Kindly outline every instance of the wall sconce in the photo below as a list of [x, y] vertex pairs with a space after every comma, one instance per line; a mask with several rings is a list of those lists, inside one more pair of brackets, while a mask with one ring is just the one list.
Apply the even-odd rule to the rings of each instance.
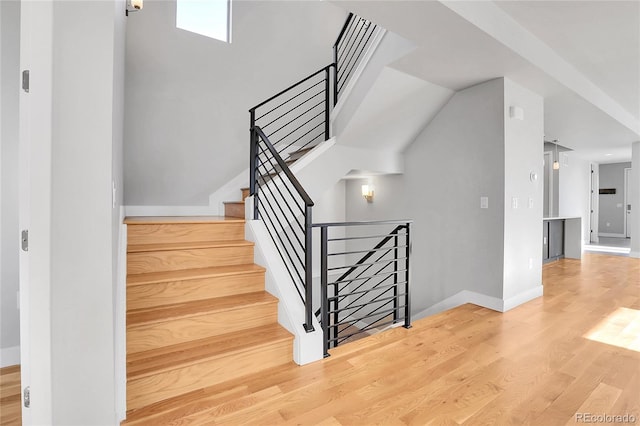
[[131, 12], [136, 12], [142, 9], [143, 9], [143, 0], [126, 0], [126, 8], [125, 12], [126, 16], [128, 16], [130, 11]]
[[558, 153], [558, 140], [556, 139], [553, 141], [555, 145], [555, 158], [553, 164], [553, 170], [559, 170], [560, 168], [559, 158]]
[[366, 185], [362, 185], [362, 195], [369, 203], [373, 202], [374, 193], [374, 189], [373, 185], [369, 184], [364, 184]]

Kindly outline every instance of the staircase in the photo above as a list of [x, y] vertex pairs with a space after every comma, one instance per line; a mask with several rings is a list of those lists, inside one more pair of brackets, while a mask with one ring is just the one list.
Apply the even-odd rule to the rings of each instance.
[[202, 396], [204, 389], [273, 367], [292, 362], [292, 335], [279, 325], [277, 319], [277, 299], [264, 290], [265, 269], [253, 263], [253, 243], [244, 239], [244, 219], [212, 217], [135, 217], [126, 219], [128, 239], [127, 256], [127, 417], [126, 424], [132, 424], [162, 410]]
[[[224, 204], [225, 217], [241, 218], [245, 219], [245, 200], [250, 194], [250, 188], [241, 188], [242, 197], [242, 201], [225, 201]], [[315, 147], [315, 145], [313, 146], [307, 147], [291, 152], [285, 162], [289, 166], [293, 165], [294, 163], [305, 155]], [[262, 183], [265, 184], [275, 176], [278, 172], [273, 172], [266, 176]]]

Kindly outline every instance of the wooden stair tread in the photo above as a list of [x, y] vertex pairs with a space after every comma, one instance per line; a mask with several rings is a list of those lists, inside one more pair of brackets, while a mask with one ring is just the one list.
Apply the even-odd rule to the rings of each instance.
[[133, 216], [124, 218], [124, 223], [133, 225], [140, 224], [187, 224], [210, 223], [219, 223], [240, 222], [245, 223], [244, 219], [224, 216], [159, 216], [155, 217], [147, 216]]
[[261, 291], [217, 298], [200, 300], [148, 308], [144, 308], [129, 310], [127, 314], [127, 327], [168, 321], [179, 318], [186, 318], [208, 313], [227, 311], [253, 306], [278, 303], [278, 299], [265, 291]]
[[293, 339], [293, 335], [277, 323], [264, 326], [211, 337], [128, 355], [127, 368], [127, 375], [128, 379], [148, 376], [163, 371], [169, 370], [195, 363], [204, 359], [210, 359], [230, 356], [247, 351], [260, 350], [260, 348], [274, 343]]
[[193, 242], [166, 243], [146, 244], [129, 244], [127, 248], [127, 253], [167, 251], [210, 248], [227, 247], [239, 247], [254, 246], [253, 242], [245, 240], [223, 240], [219, 241]]
[[244, 205], [245, 203], [245, 201], [226, 201], [222, 203], [225, 204], [229, 204]]
[[127, 286], [141, 285], [145, 284], [166, 282], [181, 281], [204, 278], [223, 276], [239, 275], [257, 273], [261, 273], [265, 271], [264, 267], [254, 264], [241, 265], [223, 266], [193, 269], [167, 271], [132, 274], [127, 277]]

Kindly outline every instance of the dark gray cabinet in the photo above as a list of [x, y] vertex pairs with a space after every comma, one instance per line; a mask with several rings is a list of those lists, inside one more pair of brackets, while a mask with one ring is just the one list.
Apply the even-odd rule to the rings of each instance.
[[543, 223], [543, 260], [546, 262], [558, 259], [564, 257], [564, 228], [565, 224], [563, 219], [559, 219], [555, 220], [545, 220]]

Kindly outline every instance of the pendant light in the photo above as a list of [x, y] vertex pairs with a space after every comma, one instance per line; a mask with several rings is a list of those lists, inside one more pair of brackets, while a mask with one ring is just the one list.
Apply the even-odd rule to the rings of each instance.
[[556, 138], [553, 142], [555, 145], [555, 156], [553, 164], [553, 170], [559, 170], [560, 168], [559, 158], [558, 153], [558, 141]]

